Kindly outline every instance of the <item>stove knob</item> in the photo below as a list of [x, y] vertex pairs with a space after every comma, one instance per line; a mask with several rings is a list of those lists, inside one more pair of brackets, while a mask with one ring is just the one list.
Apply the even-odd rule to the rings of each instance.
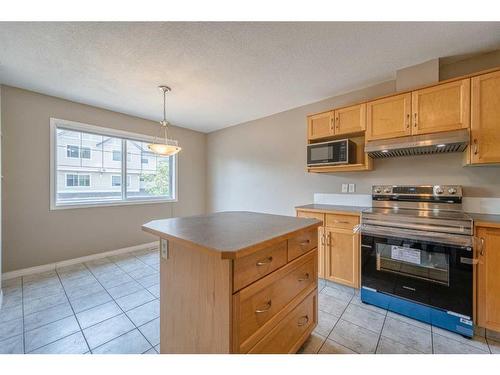
[[384, 193], [388, 194], [391, 193], [391, 189], [389, 188], [385, 188], [384, 191]]
[[380, 194], [382, 190], [381, 189], [380, 187], [376, 187], [374, 190], [374, 191], [376, 194]]
[[435, 193], [438, 194], [443, 194], [444, 190], [440, 187], [438, 187], [435, 189]]
[[449, 194], [453, 195], [457, 193], [457, 189], [455, 188], [449, 188], [448, 191]]

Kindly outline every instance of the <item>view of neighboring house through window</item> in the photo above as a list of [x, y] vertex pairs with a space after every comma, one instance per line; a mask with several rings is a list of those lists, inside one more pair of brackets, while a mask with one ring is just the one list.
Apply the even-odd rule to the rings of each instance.
[[53, 145], [54, 149], [53, 168], [53, 206], [78, 205], [95, 205], [133, 201], [164, 200], [175, 200], [175, 157], [162, 157], [150, 152], [147, 146], [150, 142], [147, 136], [136, 135], [137, 139], [128, 134], [116, 136], [116, 131], [73, 123], [61, 120], [53, 120]]

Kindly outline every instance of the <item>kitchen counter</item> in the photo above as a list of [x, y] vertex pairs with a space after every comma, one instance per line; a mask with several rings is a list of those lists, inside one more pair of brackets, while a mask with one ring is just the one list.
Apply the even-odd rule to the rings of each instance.
[[356, 214], [358, 215], [362, 213], [360, 212], [370, 207], [351, 206], [341, 205], [317, 204], [306, 204], [308, 205], [296, 206], [295, 209], [298, 210], [308, 211], [315, 212], [324, 212], [344, 214]]
[[481, 226], [496, 227], [496, 228], [500, 227], [500, 215], [490, 214], [468, 213], [469, 217], [470, 215], [474, 221], [474, 225], [477, 226]]
[[250, 212], [221, 212], [213, 214], [155, 220], [143, 225], [141, 229], [160, 238], [160, 352], [173, 354], [188, 353], [295, 353], [303, 344], [317, 325], [318, 286], [318, 227], [322, 224], [321, 220]]
[[234, 211], [236, 212], [220, 212], [207, 215], [190, 216], [151, 221], [142, 226], [143, 230], [165, 239], [175, 240], [208, 250], [220, 253], [223, 259], [233, 259], [248, 255], [253, 252], [254, 248], [260, 248], [268, 242], [273, 241], [278, 241], [286, 236], [305, 229], [317, 227], [321, 224], [320, 220], [250, 212]]

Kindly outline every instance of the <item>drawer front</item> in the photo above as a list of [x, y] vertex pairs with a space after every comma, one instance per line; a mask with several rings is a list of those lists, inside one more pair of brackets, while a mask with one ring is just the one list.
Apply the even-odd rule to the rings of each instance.
[[332, 214], [326, 214], [326, 226], [347, 229], [351, 229], [358, 224], [359, 224], [359, 217], [357, 216], [348, 215]]
[[306, 211], [297, 211], [297, 217], [310, 218], [312, 218], [320, 220], [324, 223], [325, 219], [325, 214], [323, 213], [314, 212]]
[[243, 289], [234, 296], [235, 320], [237, 327], [238, 334], [237, 343], [239, 347], [293, 300], [296, 296], [305, 291], [317, 288], [317, 251], [313, 251], [305, 256], [300, 258], [251, 285]]
[[319, 229], [316, 228], [303, 232], [292, 238], [288, 240], [288, 262], [300, 256], [317, 247], [318, 243], [318, 230]]
[[233, 291], [237, 291], [244, 287], [265, 276], [277, 269], [283, 266], [287, 263], [287, 241], [285, 240], [276, 245], [271, 246], [248, 256], [238, 259], [234, 260]]
[[307, 337], [317, 324], [317, 290], [314, 290], [296, 307], [282, 320], [260, 341], [248, 352], [255, 354], [280, 354], [295, 353], [300, 347]]

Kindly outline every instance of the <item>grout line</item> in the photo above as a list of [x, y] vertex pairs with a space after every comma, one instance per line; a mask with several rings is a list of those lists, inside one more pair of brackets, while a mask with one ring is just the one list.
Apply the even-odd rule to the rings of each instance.
[[[130, 319], [126, 313], [104, 286], [102, 284], [99, 280], [97, 280], [101, 286], [105, 289], [108, 294], [127, 318], [144, 338], [150, 345], [152, 345], [151, 343], [145, 336], [136, 324]], [[137, 282], [128, 272], [122, 269], [119, 265], [114, 262], [113, 263], [115, 264], [126, 273], [131, 277], [133, 278], [133, 280]], [[156, 299], [157, 298], [153, 295], [145, 288], [140, 284], [138, 283], [145, 290], [149, 293]], [[95, 278], [94, 272], [88, 268], [86, 264], [83, 265], [93, 274]], [[137, 259], [138, 259], [135, 255], [131, 254]], [[148, 323], [155, 319], [157, 318], [155, 318], [148, 322]], [[145, 303], [148, 303], [152, 301], [149, 301]], [[117, 337], [113, 338], [116, 339], [116, 338]], [[92, 349], [91, 352], [92, 354]]]
[[74, 318], [76, 321], [80, 329], [80, 331], [84, 339], [88, 349], [90, 350], [90, 347], [86, 338], [83, 332], [83, 330], [77, 317], [72, 305], [71, 304], [65, 288], [62, 282], [59, 274], [56, 269], [56, 274], [62, 286], [63, 290], [65, 294], [71, 309], [73, 313]]
[[26, 354], [26, 343], [25, 330], [24, 321], [25, 317], [24, 310], [24, 277], [21, 277], [21, 293], [22, 313], [22, 328], [23, 348], [23, 353]]
[[384, 323], [383, 321], [382, 327], [380, 331], [379, 335], [375, 349], [374, 354], [377, 354], [378, 346], [379, 346], [382, 335], [383, 330], [386, 322], [387, 316], [388, 315], [387, 312], [389, 310], [386, 310], [386, 313], [384, 317]]

